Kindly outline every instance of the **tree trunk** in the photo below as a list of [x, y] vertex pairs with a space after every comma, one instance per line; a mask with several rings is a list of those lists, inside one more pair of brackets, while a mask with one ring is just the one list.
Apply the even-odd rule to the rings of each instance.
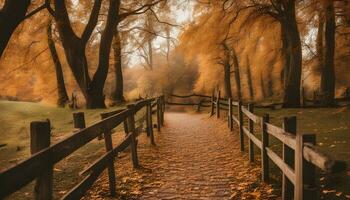
[[263, 99], [266, 97], [265, 86], [264, 80], [263, 73], [261, 73], [261, 77], [260, 81], [262, 98]]
[[148, 52], [149, 56], [148, 54], [149, 60], [149, 66], [150, 70], [153, 70], [153, 49], [152, 40], [148, 40], [147, 42], [148, 46]]
[[117, 30], [114, 34], [114, 44], [113, 42], [114, 57], [115, 65], [114, 63], [115, 71], [115, 81], [116, 85], [115, 86], [115, 90], [113, 96], [113, 100], [118, 103], [125, 102], [125, 99], [123, 93], [123, 79], [122, 64], [122, 60], [121, 43], [120, 36], [118, 31]]
[[254, 101], [254, 92], [252, 79], [251, 68], [249, 58], [247, 55], [247, 81], [249, 94], [250, 100]]
[[85, 52], [87, 43], [97, 24], [100, 10], [102, 4], [102, 0], [95, 0], [89, 20], [80, 39], [74, 32], [71, 26], [65, 2], [61, 0], [55, 0], [54, 3], [56, 12], [55, 17], [58, 29], [68, 63], [79, 86], [86, 100], [86, 108], [104, 108], [105, 106], [103, 91], [108, 72], [109, 64], [109, 59], [114, 32], [118, 23], [118, 15], [120, 0], [109, 0], [109, 7], [106, 25], [102, 33], [100, 42], [99, 53], [99, 61], [97, 69], [92, 79], [89, 76], [87, 60]]
[[288, 78], [290, 69], [290, 55], [288, 51], [289, 47], [288, 43], [287, 34], [285, 29], [284, 26], [281, 26], [281, 32], [282, 46], [281, 53], [282, 51], [282, 56], [284, 59], [283, 68], [281, 76], [281, 79], [284, 89], [286, 88]]
[[0, 11], [0, 57], [1, 57], [13, 33], [17, 27], [24, 19], [27, 12], [27, 10], [31, 2], [30, 0], [5, 0], [3, 7]]
[[321, 72], [324, 67], [323, 68], [324, 60], [324, 26], [325, 20], [324, 15], [321, 9], [320, 9], [318, 13], [318, 19], [319, 17], [318, 26], [317, 40], [316, 47], [318, 62], [318, 67], [316, 70], [317, 72]]
[[232, 56], [234, 69], [235, 79], [237, 91], [237, 97], [240, 102], [242, 99], [241, 83], [240, 74], [239, 64], [237, 55], [234, 49], [232, 47]]
[[326, 22], [325, 33], [325, 45], [324, 60], [324, 64], [322, 69], [321, 80], [320, 95], [321, 93], [321, 104], [325, 106], [331, 106], [334, 104], [335, 92], [335, 76], [334, 65], [335, 43], [335, 31], [336, 27], [335, 18], [335, 13], [334, 9], [333, 0], [326, 0], [325, 3], [325, 18]]
[[301, 42], [298, 28], [296, 19], [295, 6], [295, 1], [291, 0], [284, 2], [285, 6], [285, 15], [283, 20], [282, 18], [281, 25], [283, 26], [288, 44], [288, 56], [290, 57], [289, 61], [290, 61], [288, 72], [288, 77], [286, 81], [284, 95], [283, 103], [283, 107], [288, 108], [296, 107], [300, 107], [300, 90], [302, 59], [302, 55]]
[[224, 78], [225, 90], [225, 94], [227, 98], [232, 98], [232, 92], [230, 76], [231, 74], [230, 69], [231, 71], [230, 63], [228, 62], [226, 62], [224, 66]]
[[68, 103], [69, 99], [69, 97], [68, 97], [65, 85], [63, 72], [62, 70], [62, 66], [60, 61], [58, 55], [53, 38], [52, 33], [52, 21], [50, 20], [48, 24], [47, 30], [48, 44], [51, 55], [55, 67], [57, 86], [57, 96], [58, 94], [57, 104], [59, 107], [63, 107]]

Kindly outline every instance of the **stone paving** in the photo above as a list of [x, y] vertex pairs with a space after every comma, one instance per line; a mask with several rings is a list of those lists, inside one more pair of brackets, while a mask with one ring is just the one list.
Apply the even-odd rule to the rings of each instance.
[[[120, 155], [115, 164], [117, 177], [117, 185], [118, 195], [116, 199], [216, 199], [278, 199], [269, 185], [262, 184], [260, 180], [260, 169], [259, 165], [249, 164], [247, 155], [240, 152], [237, 132], [231, 133], [223, 121], [209, 118], [208, 114], [170, 113], [166, 113], [165, 118], [165, 125], [160, 133], [155, 130], [156, 147], [151, 146], [146, 136], [142, 136], [139, 141], [139, 146], [138, 150], [140, 163], [142, 167], [138, 169], [132, 169], [129, 153], [124, 153]], [[105, 172], [87, 195], [84, 199], [114, 199], [109, 197], [108, 184], [108, 178]]]

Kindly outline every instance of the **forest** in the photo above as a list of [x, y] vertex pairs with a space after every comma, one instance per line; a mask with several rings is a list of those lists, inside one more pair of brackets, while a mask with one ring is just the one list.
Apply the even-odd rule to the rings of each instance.
[[[245, 164], [252, 160], [235, 148], [233, 154], [220, 160], [223, 176], [212, 172], [219, 151], [224, 155], [230, 154], [227, 146], [240, 146], [242, 151], [248, 151], [260, 156], [259, 150], [250, 147], [254, 143], [248, 134], [244, 140], [244, 123], [253, 128], [252, 121], [257, 121], [256, 130], [261, 141], [261, 162], [264, 167], [264, 123], [278, 126], [282, 124], [283, 134], [294, 132], [293, 140], [298, 141], [298, 134], [315, 134], [317, 138], [313, 145], [332, 156], [332, 166], [343, 168], [339, 173], [316, 171], [319, 199], [350, 199], [350, 172], [347, 168], [350, 150], [347, 144], [350, 140], [350, 0], [0, 0], [0, 129], [0, 177], [6, 178], [8, 172], [27, 159], [33, 158], [33, 123], [48, 119], [52, 141], [45, 148], [50, 149], [55, 144], [98, 124], [123, 116], [123, 111], [130, 111], [135, 119], [129, 119], [129, 114], [125, 114], [124, 126], [110, 122], [99, 132], [118, 132], [133, 133], [139, 130], [147, 132], [147, 137], [153, 137], [153, 128], [160, 133], [154, 135], [158, 151], [147, 149], [142, 139], [135, 138], [138, 150], [129, 149], [132, 153], [139, 152], [140, 162], [147, 166], [140, 171], [132, 171], [122, 155], [120, 159], [124, 167], [119, 168], [119, 153], [116, 157], [117, 195], [117, 199], [184, 199], [193, 198], [216, 199], [307, 199], [304, 192], [299, 195], [295, 179], [293, 195], [289, 196], [286, 172], [273, 167], [273, 181], [266, 185], [257, 180], [265, 171], [259, 172], [260, 166]], [[36, 188], [32, 197], [32, 186], [26, 186], [8, 199], [57, 199], [75, 199], [66, 187], [81, 179], [78, 172], [92, 163], [105, 152], [110, 152], [106, 133], [101, 141], [95, 141], [62, 161], [52, 170], [61, 178], [53, 177], [53, 185], [58, 185], [50, 197], [40, 197]], [[108, 186], [111, 182], [111, 167], [108, 176], [104, 173], [98, 184], [85, 194], [85, 199], [108, 199]], [[286, 144], [267, 139], [266, 145], [273, 147], [285, 160]], [[294, 143], [291, 152], [295, 152], [296, 157], [288, 164], [297, 178], [297, 148]], [[189, 167], [189, 152], [194, 154], [193, 166], [205, 166], [203, 174]], [[85, 114], [84, 126], [78, 128], [74, 117], [77, 112]], [[188, 192], [183, 194], [185, 186], [180, 180], [187, 178], [192, 185]], [[299, 120], [289, 129], [287, 117], [295, 117]], [[215, 132], [213, 127], [233, 133], [231, 137]], [[230, 176], [232, 167], [242, 170], [235, 178]], [[217, 181], [218, 188], [197, 182]], [[226, 161], [234, 163], [240, 162], [249, 167], [225, 165]], [[212, 141], [219, 139], [223, 146], [210, 146]], [[121, 137], [112, 135], [113, 141], [130, 141]], [[4, 190], [0, 195], [0, 199], [12, 193]], [[173, 177], [157, 180], [169, 172]], [[227, 119], [230, 131], [222, 124]], [[237, 113], [237, 127], [232, 122]], [[177, 171], [190, 171], [188, 176]], [[300, 160], [309, 160], [303, 153]], [[255, 171], [252, 176], [248, 178], [249, 170]], [[203, 178], [207, 172], [211, 175], [209, 179]], [[174, 191], [168, 191], [166, 187], [175, 187]], [[148, 172], [146, 167], [159, 170]], [[235, 187], [241, 180], [246, 184]], [[213, 120], [214, 112], [220, 120]], [[242, 147], [244, 142], [248, 142], [246, 149]], [[75, 169], [65, 171], [69, 165]], [[306, 151], [303, 142], [301, 152]], [[245, 112], [249, 118], [244, 121]], [[0, 179], [0, 186], [6, 185]], [[220, 117], [220, 108], [224, 114]], [[277, 182], [282, 176], [283, 182]]]

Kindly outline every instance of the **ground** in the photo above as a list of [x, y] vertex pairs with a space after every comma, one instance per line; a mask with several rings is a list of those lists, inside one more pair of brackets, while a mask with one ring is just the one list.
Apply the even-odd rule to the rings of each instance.
[[[201, 184], [201, 172], [209, 171], [202, 181], [207, 181], [206, 177], [212, 176], [215, 182], [214, 170], [219, 171], [217, 178], [226, 175], [231, 179], [221, 179], [229, 185], [225, 187], [225, 191], [230, 193], [233, 199], [240, 198], [244, 191], [246, 195], [280, 195], [280, 174], [277, 168], [272, 169], [273, 190], [267, 189], [271, 186], [261, 185], [259, 178], [259, 162], [250, 166], [246, 153], [237, 153], [238, 143], [237, 128], [233, 133], [229, 133], [224, 119], [224, 112], [220, 121], [210, 117], [205, 110], [204, 114], [172, 113], [173, 117], [166, 115], [165, 126], [160, 133], [155, 132], [157, 147], [150, 146], [148, 139], [143, 133], [140, 139], [139, 151], [140, 161], [144, 168], [138, 169], [132, 169], [128, 152], [121, 154], [116, 163], [119, 199], [137, 198], [143, 195], [160, 195], [167, 192], [167, 183], [173, 181], [171, 176], [180, 176], [184, 180], [195, 171], [200, 171], [187, 182], [180, 183], [175, 190], [190, 194], [195, 194], [204, 188], [215, 192], [215, 186]], [[42, 104], [17, 102], [0, 101], [0, 123], [2, 131], [0, 135], [0, 144], [8, 144], [0, 149], [0, 171], [20, 161], [29, 156], [29, 122], [35, 120], [50, 119], [53, 126], [52, 142], [56, 142], [70, 134], [73, 128], [72, 111]], [[260, 109], [255, 110], [257, 114], [270, 113], [272, 123], [281, 126], [283, 116], [291, 116], [296, 115], [298, 119], [298, 128], [300, 132], [317, 134], [317, 143], [324, 150], [336, 158], [350, 162], [349, 130], [350, 126], [350, 109], [344, 108], [304, 109], [284, 109], [280, 110]], [[77, 184], [82, 178], [79, 173], [105, 152], [103, 141], [94, 140], [67, 158], [55, 165], [54, 188], [55, 199], [61, 197]], [[350, 171], [330, 177], [325, 174], [321, 174], [319, 182], [321, 187], [320, 191], [322, 199], [350, 199]], [[108, 198], [108, 183], [104, 174], [86, 198]], [[32, 199], [33, 184], [30, 184], [7, 199]], [[86, 115], [86, 120], [88, 125], [100, 120], [100, 113], [106, 110], [83, 110]], [[118, 127], [113, 137], [115, 146], [124, 136], [122, 127]], [[184, 170], [170, 171], [173, 167], [186, 169]], [[278, 147], [279, 144], [272, 141], [273, 148]], [[266, 193], [260, 193], [260, 188], [265, 188]], [[107, 110], [117, 110], [121, 108], [115, 107]], [[213, 157], [205, 156], [208, 151]], [[164, 173], [167, 168], [170, 173]], [[164, 174], [166, 183], [162, 178]], [[178, 148], [176, 151], [170, 148]], [[244, 177], [246, 181], [240, 181]], [[232, 182], [235, 188], [231, 188]], [[156, 188], [160, 189], [155, 193]], [[223, 143], [226, 148], [222, 148]], [[202, 168], [197, 166], [207, 166]], [[248, 170], [249, 174], [245, 174]]]
[[[123, 199], [218, 199], [276, 199], [277, 197], [271, 187], [260, 182], [260, 169], [259, 165], [250, 165], [246, 155], [240, 152], [237, 132], [230, 132], [222, 121], [211, 120], [207, 114], [169, 113], [165, 114], [165, 125], [160, 133], [155, 132], [157, 147], [152, 147], [146, 137], [140, 139], [138, 150], [139, 154], [139, 158], [142, 167], [139, 169], [133, 169], [128, 155], [124, 155], [116, 161], [115, 165], [117, 170], [118, 190], [118, 198]], [[108, 184], [108, 178], [105, 173], [84, 199], [105, 199], [109, 197]]]

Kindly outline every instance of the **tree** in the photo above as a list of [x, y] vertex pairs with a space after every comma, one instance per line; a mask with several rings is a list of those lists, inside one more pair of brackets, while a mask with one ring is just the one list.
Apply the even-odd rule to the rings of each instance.
[[238, 57], [236, 52], [234, 48], [232, 48], [231, 51], [234, 69], [234, 73], [236, 85], [237, 97], [237, 98], [240, 102], [242, 99], [242, 93], [241, 80], [239, 64]]
[[52, 59], [54, 64], [56, 77], [57, 85], [57, 96], [58, 94], [57, 104], [58, 106], [63, 107], [68, 103], [69, 99], [66, 89], [64, 79], [61, 62], [60, 62], [53, 37], [52, 26], [52, 22], [50, 19], [47, 27], [47, 31], [48, 45], [50, 50], [51, 56]]
[[31, 2], [30, 0], [5, 0], [3, 8], [0, 11], [0, 57], [1, 57], [13, 33], [17, 27], [25, 18], [26, 14]]
[[323, 5], [325, 20], [325, 30], [324, 34], [325, 46], [324, 55], [321, 55], [324, 62], [322, 66], [321, 73], [321, 83], [320, 88], [321, 100], [321, 104], [326, 105], [324, 106], [329, 106], [334, 104], [335, 92], [335, 76], [334, 65], [335, 43], [335, 31], [336, 27], [335, 18], [335, 13], [334, 9], [333, 0], [324, 0]]
[[37, 8], [36, 8], [29, 13], [27, 15], [27, 12], [32, 0], [5, 0], [2, 9], [0, 9], [0, 59], [12, 35], [20, 23], [24, 21], [25, 19], [29, 18], [47, 7], [49, 1], [45, 1], [45, 3]]
[[105, 107], [105, 98], [103, 92], [105, 82], [107, 77], [109, 65], [109, 58], [113, 36], [118, 22], [118, 13], [120, 4], [120, 0], [110, 0], [106, 24], [101, 36], [99, 51], [99, 60], [97, 69], [92, 78], [90, 78], [88, 64], [85, 52], [87, 43], [93, 32], [93, 31], [97, 24], [102, 2], [102, 0], [96, 0], [92, 9], [89, 20], [80, 38], [76, 35], [72, 28], [68, 14], [66, 4], [64, 0], [54, 0], [55, 10], [54, 17], [56, 21], [58, 30], [69, 66], [85, 98], [87, 108], [101, 108]]
[[113, 100], [117, 102], [118, 103], [124, 102], [125, 100], [123, 93], [124, 87], [123, 80], [122, 61], [122, 46], [119, 32], [116, 30], [114, 34], [114, 41], [113, 45], [114, 55], [115, 77], [115, 90], [113, 96]]
[[226, 42], [226, 40], [224, 40], [221, 44], [223, 49], [224, 55], [222, 61], [219, 62], [219, 64], [223, 66], [224, 70], [224, 82], [225, 94], [227, 98], [232, 98], [231, 80], [231, 59], [230, 50]]

